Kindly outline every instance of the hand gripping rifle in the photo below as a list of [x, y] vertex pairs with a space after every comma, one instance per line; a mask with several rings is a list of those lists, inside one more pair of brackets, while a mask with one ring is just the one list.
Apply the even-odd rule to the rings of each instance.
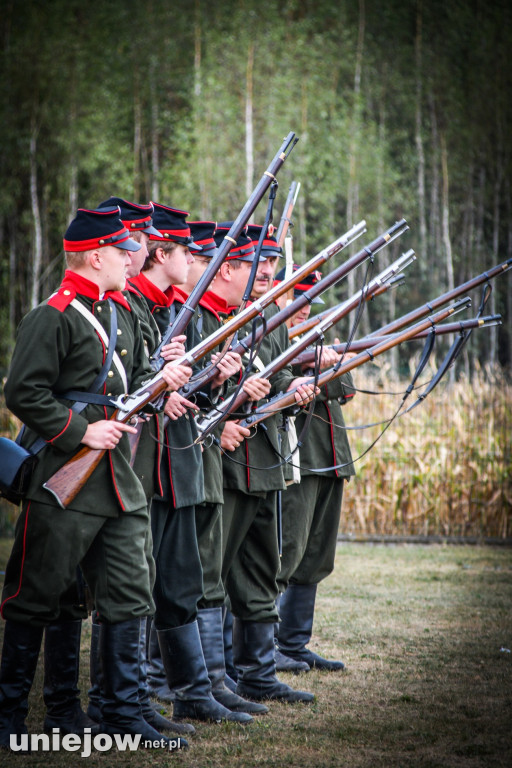
[[201, 298], [212, 282], [223, 261], [245, 226], [270, 185], [298, 140], [293, 132], [290, 132], [283, 142], [281, 147], [256, 186], [251, 195], [235, 220], [214, 256], [180, 310], [172, 324], [165, 333], [159, 346], [151, 356], [153, 370], [160, 370], [166, 362], [161, 357], [161, 350], [164, 345], [169, 343], [173, 337], [183, 334], [197, 307]]
[[[343, 305], [336, 307], [318, 323], [316, 327], [312, 329], [292, 345], [286, 349], [255, 375], [259, 378], [269, 378], [295, 359], [303, 350], [323, 337], [326, 331], [339, 320], [341, 314], [350, 310]], [[250, 397], [242, 390], [228, 398], [197, 423], [202, 440], [214, 429], [216, 425], [227, 418], [230, 413], [237, 412], [246, 402]], [[395, 271], [402, 269], [405, 263], [410, 263], [413, 259], [410, 250], [392, 265], [384, 270], [375, 280], [383, 279], [391, 277]], [[355, 299], [347, 301], [347, 305], [353, 305], [358, 303], [360, 296]]]
[[[368, 348], [349, 360], [323, 372], [317, 377], [311, 377], [308, 383], [321, 387], [327, 384], [332, 380], [371, 360], [395, 346], [415, 336], [420, 332], [428, 329], [455, 313], [471, 305], [470, 298], [464, 298], [447, 308], [438, 312], [397, 334], [393, 336], [389, 336], [383, 341]], [[285, 408], [295, 405], [295, 388], [288, 392], [279, 394], [264, 404], [260, 406], [240, 421], [240, 425], [249, 428], [263, 421], [270, 416]]]

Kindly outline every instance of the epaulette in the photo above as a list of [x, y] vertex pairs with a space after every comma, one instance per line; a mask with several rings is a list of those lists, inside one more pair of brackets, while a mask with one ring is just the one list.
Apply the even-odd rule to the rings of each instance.
[[71, 303], [76, 296], [76, 291], [72, 290], [68, 288], [62, 288], [54, 294], [47, 300], [47, 305], [52, 307], [56, 309], [61, 312], [64, 312], [65, 310]]

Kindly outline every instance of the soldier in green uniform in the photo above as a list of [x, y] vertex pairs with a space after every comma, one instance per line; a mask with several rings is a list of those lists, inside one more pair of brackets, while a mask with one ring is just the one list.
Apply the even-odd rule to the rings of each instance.
[[[223, 529], [223, 579], [233, 615], [233, 656], [238, 673], [237, 692], [240, 696], [257, 700], [274, 699], [290, 702], [314, 700], [312, 694], [295, 690], [277, 679], [275, 672], [274, 647], [274, 623], [278, 617], [275, 602], [278, 593], [276, 580], [280, 565], [277, 529], [276, 493], [286, 487], [278, 453], [277, 419], [272, 417], [265, 421], [264, 429], [258, 430], [253, 437], [235, 421], [227, 421], [222, 434], [224, 482]], [[270, 394], [299, 386], [298, 402], [307, 402], [312, 395], [311, 389], [301, 387], [302, 380], [295, 378], [289, 369], [284, 369], [272, 377]], [[282, 351], [283, 334], [280, 328], [264, 336], [255, 365], [261, 369]], [[274, 266], [270, 251], [262, 254], [269, 257], [259, 264], [253, 288], [253, 295], [260, 296], [272, 286]], [[217, 230], [216, 238], [222, 239], [229, 228], [228, 223]], [[267, 238], [266, 248], [274, 250], [273, 258], [277, 259], [276, 243]], [[253, 241], [247, 236], [247, 250], [253, 249]]]
[[[119, 207], [99, 211], [80, 209], [64, 234], [64, 247], [68, 269], [57, 293], [27, 315], [21, 323], [5, 390], [7, 406], [27, 425], [21, 442], [27, 448], [43, 443], [17, 526], [14, 545], [8, 562], [2, 600], [2, 614], [6, 621], [0, 673], [0, 743], [8, 748], [11, 734], [25, 733], [26, 698], [32, 684], [44, 627], [54, 622], [67, 621], [65, 597], [74, 584], [78, 564], [82, 568], [93, 595], [101, 623], [99, 646], [103, 669], [101, 730], [106, 733], [138, 733], [153, 741], [163, 737], [141, 717], [138, 701], [138, 643], [141, 617], [153, 610], [144, 544], [148, 519], [144, 490], [129, 464], [128, 425], [110, 420], [113, 410], [111, 398], [134, 389], [151, 376], [139, 324], [123, 294], [130, 252], [140, 249], [119, 219]], [[43, 485], [82, 445], [106, 451], [96, 470], [65, 511]], [[163, 375], [169, 387], [176, 388], [190, 377], [190, 368], [166, 366]]]
[[[137, 204], [118, 197], [112, 197], [97, 206], [101, 208], [119, 205], [121, 220], [130, 233], [131, 238], [140, 244], [140, 250], [134, 253], [127, 271], [128, 280], [140, 274], [148, 255], [148, 242], [151, 234], [160, 236], [159, 231], [152, 225], [153, 204]], [[159, 414], [155, 414], [138, 426], [139, 432], [137, 448], [133, 462], [133, 469], [144, 489], [149, 507], [155, 491], [156, 466], [159, 459], [159, 447], [162, 434]], [[139, 645], [139, 698], [144, 719], [159, 731], [169, 730], [178, 733], [194, 733], [194, 727], [186, 723], [178, 723], [162, 716], [151, 702], [147, 676], [147, 639], [146, 634], [147, 620], [145, 616], [141, 621]], [[145, 351], [149, 360], [151, 352], [157, 348], [161, 339], [160, 330], [149, 309], [147, 301], [128, 282], [125, 287], [127, 299], [138, 318], [144, 340]], [[98, 649], [99, 627], [97, 612], [93, 611], [91, 646], [91, 684], [87, 714], [99, 723], [100, 703], [100, 677]], [[151, 526], [147, 526], [146, 549], [152, 591], [155, 583], [155, 566], [152, 552], [153, 548]], [[173, 341], [166, 348], [166, 360], [178, 359], [186, 350], [181, 342]]]
[[[202, 645], [214, 698], [232, 711], [262, 714], [268, 711], [266, 705], [246, 700], [236, 694], [226, 683], [235, 688], [226, 675], [223, 641], [223, 610], [225, 602], [225, 592], [222, 580], [222, 506], [223, 500], [222, 459], [220, 447], [222, 424], [214, 432], [215, 439], [203, 446], [203, 468], [205, 487], [205, 503], [196, 506], [196, 525], [200, 555], [203, 569], [203, 594], [198, 604], [198, 622]], [[200, 300], [195, 319], [196, 328], [201, 337], [206, 337], [216, 331], [222, 323], [219, 313], [228, 314], [230, 305], [216, 290], [217, 285], [221, 293], [227, 284], [233, 289], [233, 283], [224, 283], [225, 272], [231, 267], [222, 266], [219, 274], [214, 280], [213, 289], [206, 292]], [[194, 240], [202, 249], [191, 266], [187, 282], [179, 287], [188, 296], [217, 250], [214, 238], [216, 222], [190, 222], [191, 232]], [[242, 365], [240, 355], [219, 350], [211, 358], [217, 365], [219, 372], [210, 390], [209, 407], [222, 398], [224, 382], [239, 371]], [[228, 293], [231, 305], [239, 305], [242, 299], [244, 286], [238, 281], [236, 290]], [[239, 255], [236, 245], [227, 256], [227, 261], [232, 266]], [[254, 257], [253, 252], [240, 258], [250, 266]]]
[[[197, 618], [197, 604], [203, 593], [203, 577], [195, 521], [195, 507], [204, 501], [204, 488], [201, 447], [194, 443], [197, 436], [194, 416], [199, 406], [174, 392], [166, 402], [165, 413], [170, 418], [164, 433], [164, 448], [159, 466], [157, 494], [152, 501], [151, 514], [156, 570], [154, 594], [156, 609], [150, 636], [149, 683], [156, 695], [168, 699], [174, 690], [174, 717], [216, 721], [229, 720], [244, 723], [253, 720], [248, 714], [232, 712], [214, 699], [203, 653]], [[193, 259], [189, 249], [200, 252], [200, 247], [194, 244], [185, 212], [155, 203], [154, 221], [162, 235], [150, 235], [149, 255], [141, 274], [129, 282], [144, 296], [163, 334], [181, 308], [183, 299], [172, 285], [184, 282]], [[201, 340], [192, 321], [187, 327], [187, 349], [192, 347]]]
[[[280, 620], [278, 634], [278, 667], [290, 658], [318, 669], [344, 670], [344, 662], [325, 659], [305, 646], [311, 641], [317, 585], [333, 571], [344, 484], [355, 473], [341, 408], [354, 394], [351, 373], [328, 382], [316, 399], [313, 415], [306, 435], [302, 438], [300, 452], [301, 484], [290, 485], [283, 496], [283, 549], [278, 584], [281, 595], [279, 605]], [[313, 273], [296, 286], [294, 292], [296, 297], [307, 291], [320, 275]], [[341, 357], [331, 350], [324, 349], [321, 367], [332, 367]], [[304, 321], [309, 315], [311, 308], [308, 304], [289, 321], [292, 326]], [[296, 416], [296, 430], [300, 436], [306, 417], [305, 413]], [[315, 469], [332, 467], [341, 466], [324, 473], [316, 473]], [[276, 276], [277, 280], [284, 280], [285, 269]]]

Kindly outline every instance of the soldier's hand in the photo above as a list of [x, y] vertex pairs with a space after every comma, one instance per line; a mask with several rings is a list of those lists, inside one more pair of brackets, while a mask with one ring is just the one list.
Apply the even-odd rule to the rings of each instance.
[[[357, 356], [358, 353], [349, 351], [348, 352], [341, 354], [337, 355], [341, 359], [342, 357], [344, 362], [349, 360]], [[334, 344], [337, 345], [341, 344], [340, 339], [335, 337]]]
[[186, 340], [186, 335], [178, 335], [180, 336], [173, 337], [170, 343], [163, 346], [161, 350], [161, 355], [166, 362], [169, 362], [181, 358], [185, 353], [185, 348], [184, 343]]
[[310, 378], [304, 377], [299, 377], [294, 379], [286, 391], [290, 391], [296, 388], [295, 397], [296, 403], [302, 406], [305, 406], [313, 400], [316, 395], [320, 394], [320, 388], [314, 386], [311, 382]]
[[225, 422], [221, 437], [221, 446], [224, 450], [233, 451], [238, 448], [245, 438], [250, 436], [250, 429], [240, 426], [238, 420], [230, 420]]
[[253, 376], [250, 377], [244, 382], [243, 387], [244, 392], [248, 395], [250, 400], [257, 401], [267, 396], [270, 391], [270, 382], [266, 379]]
[[137, 430], [128, 424], [112, 420], [101, 420], [96, 422], [89, 424], [83, 437], [81, 442], [88, 447], [95, 449], [105, 449], [110, 450], [115, 448], [118, 444], [122, 436], [123, 432], [130, 432], [135, 434]]
[[242, 366], [242, 359], [239, 354], [231, 351], [228, 351], [222, 358], [220, 353], [213, 354], [210, 361], [217, 366], [218, 372], [211, 382], [213, 387], [218, 387], [228, 379], [238, 373]]
[[192, 374], [192, 370], [189, 366], [183, 365], [178, 365], [174, 366], [168, 363], [162, 369], [161, 373], [163, 378], [167, 385], [167, 390], [176, 390], [188, 382]]
[[164, 410], [165, 414], [172, 420], [176, 420], [187, 412], [187, 408], [195, 411], [199, 411], [199, 407], [193, 402], [188, 400], [177, 392], [172, 392], [167, 399]]

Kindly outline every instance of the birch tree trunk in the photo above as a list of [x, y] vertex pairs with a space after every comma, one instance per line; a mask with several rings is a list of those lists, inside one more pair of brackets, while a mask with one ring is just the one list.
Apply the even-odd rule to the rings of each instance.
[[158, 96], [156, 92], [156, 74], [157, 64], [155, 56], [151, 57], [150, 72], [150, 85], [151, 119], [151, 196], [154, 201], [158, 201], [160, 196], [159, 193], [159, 143], [158, 120], [159, 113], [158, 110]]
[[134, 200], [138, 201], [141, 196], [140, 183], [141, 160], [142, 138], [142, 109], [140, 95], [139, 76], [137, 71], [135, 75], [134, 100], [134, 120], [133, 143], [133, 188]]
[[40, 210], [37, 186], [37, 129], [33, 124], [30, 141], [30, 186], [31, 206], [34, 229], [33, 254], [30, 277], [30, 307], [35, 308], [39, 302], [39, 296], [40, 276], [42, 260], [42, 232]]
[[422, 15], [423, 5], [422, 0], [418, 0], [417, 6], [415, 48], [416, 78], [415, 136], [415, 141], [417, 150], [418, 166], [417, 178], [418, 188], [419, 239], [419, 257], [420, 269], [425, 268], [426, 263], [427, 243], [426, 209], [425, 198], [425, 158], [422, 129], [423, 118], [422, 117], [423, 79], [422, 66]]
[[254, 150], [253, 127], [253, 77], [254, 55], [254, 43], [251, 42], [248, 50], [246, 76], [245, 126], [246, 174], [246, 196], [248, 199], [253, 189], [254, 167]]
[[[356, 55], [354, 79], [352, 127], [349, 155], [349, 179], [347, 197], [347, 228], [352, 227], [358, 215], [358, 197], [359, 193], [357, 179], [357, 159], [360, 125], [360, 111], [362, 66], [365, 30], [365, 0], [359, 0], [359, 13], [358, 36]], [[348, 276], [348, 290], [350, 296], [355, 292], [355, 277], [352, 271]]]

